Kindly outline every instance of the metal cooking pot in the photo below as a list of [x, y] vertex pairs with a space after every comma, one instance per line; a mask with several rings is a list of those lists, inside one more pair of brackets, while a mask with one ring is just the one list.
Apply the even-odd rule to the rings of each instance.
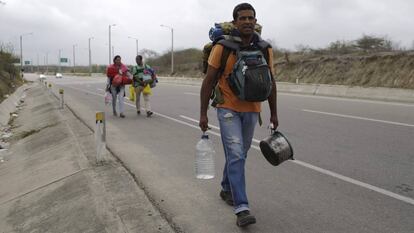
[[272, 130], [271, 135], [260, 141], [260, 148], [262, 153], [268, 162], [274, 166], [277, 166], [283, 162], [289, 159], [294, 160], [293, 155], [293, 149], [287, 138], [281, 133], [277, 131]]

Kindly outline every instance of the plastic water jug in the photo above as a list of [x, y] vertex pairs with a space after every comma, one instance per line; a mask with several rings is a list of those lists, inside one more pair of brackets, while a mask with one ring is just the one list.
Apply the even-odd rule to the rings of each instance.
[[196, 145], [195, 171], [196, 177], [196, 178], [201, 179], [210, 179], [214, 178], [215, 174], [215, 167], [214, 158], [215, 152], [213, 146], [213, 145], [207, 134], [204, 133], [201, 138], [201, 139]]

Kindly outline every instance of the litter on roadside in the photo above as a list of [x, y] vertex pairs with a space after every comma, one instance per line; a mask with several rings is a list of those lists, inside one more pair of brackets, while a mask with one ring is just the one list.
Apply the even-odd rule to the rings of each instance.
[[4, 133], [1, 137], [2, 139], [6, 139], [11, 137], [13, 134], [11, 133]]

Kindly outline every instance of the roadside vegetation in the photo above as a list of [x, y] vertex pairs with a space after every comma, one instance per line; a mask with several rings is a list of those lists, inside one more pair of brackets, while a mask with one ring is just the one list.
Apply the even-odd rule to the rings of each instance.
[[402, 48], [396, 43], [384, 37], [380, 37], [364, 35], [360, 38], [353, 41], [338, 41], [330, 43], [328, 47], [320, 49], [314, 49], [304, 45], [297, 46], [297, 51], [293, 52], [282, 50], [277, 51], [275, 64], [277, 71], [276, 78], [280, 81], [291, 82], [328, 84], [358, 86], [371, 87], [380, 87], [414, 89], [414, 44], [412, 49]]
[[0, 44], [0, 103], [6, 98], [6, 96], [14, 92], [17, 88], [23, 84], [23, 80], [20, 75], [19, 69], [14, 64], [19, 59], [13, 55], [13, 48], [9, 45]]
[[[414, 40], [411, 48], [403, 48], [397, 43], [385, 36], [363, 35], [359, 39], [348, 41], [335, 41], [330, 43], [324, 48], [315, 48], [305, 45], [297, 45], [294, 50], [279, 48], [273, 41], [269, 40], [274, 50], [274, 64], [276, 71], [275, 77], [277, 81], [299, 83], [328, 84], [373, 87], [380, 87], [414, 89]], [[203, 78], [202, 70], [203, 44], [198, 48], [192, 48], [174, 51], [174, 73], [171, 73], [171, 51], [160, 54], [148, 49], [143, 49], [139, 52], [156, 71], [159, 76], [189, 77], [198, 78]], [[18, 86], [22, 81], [19, 77], [18, 69], [11, 62], [16, 59], [11, 48], [6, 46], [1, 46], [1, 81], [0, 94], [2, 99], [5, 94], [12, 92], [6, 86]], [[45, 73], [54, 75], [58, 70], [58, 66], [25, 67], [27, 72]], [[77, 66], [75, 70], [71, 67], [61, 67], [61, 73], [71, 73], [75, 75], [89, 75], [89, 66]], [[91, 73], [105, 73], [106, 65], [93, 64]]]
[[[273, 45], [275, 58], [274, 65], [276, 69], [276, 77], [277, 81], [290, 82], [329, 84], [359, 86], [370, 87], [382, 87], [414, 89], [414, 46], [410, 49], [400, 47], [398, 43], [392, 41], [385, 36], [362, 35], [360, 38], [350, 41], [336, 41], [331, 43], [325, 48], [314, 48], [304, 45], [298, 45], [294, 51], [278, 48], [272, 41], [268, 41]], [[205, 77], [201, 72], [202, 62], [202, 52], [201, 48], [197, 49], [193, 48], [174, 52], [174, 76], [183, 77]], [[147, 60], [154, 67], [160, 75], [171, 75], [171, 53], [169, 52]]]

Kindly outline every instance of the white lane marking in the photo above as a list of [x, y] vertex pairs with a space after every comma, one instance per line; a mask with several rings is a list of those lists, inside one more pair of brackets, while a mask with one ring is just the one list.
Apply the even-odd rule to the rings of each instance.
[[[371, 190], [390, 197], [404, 202], [409, 204], [414, 205], [414, 199], [394, 193], [390, 191], [368, 184], [348, 177], [339, 174], [313, 165], [299, 160], [289, 160], [289, 161], [310, 169], [323, 174], [330, 176], [355, 185]], [[163, 114], [154, 112], [154, 114], [184, 125], [188, 126], [195, 129], [200, 130], [199, 127], [188, 123]], [[86, 92], [93, 95], [102, 96], [105, 96], [103, 95], [76, 88], [68, 87], [76, 90]], [[210, 130], [209, 133], [217, 136], [221, 137], [220, 133], [215, 132]], [[258, 146], [252, 145], [251, 147], [259, 151], [261, 150]], [[134, 108], [135, 108], [134, 104], [127, 103], [125, 104]], [[257, 141], [259, 140], [253, 139]]]
[[[381, 188], [362, 182], [342, 175], [313, 165], [299, 160], [289, 160], [289, 161], [318, 172], [327, 175], [344, 181], [350, 183], [360, 186], [364, 188], [369, 189], [390, 197], [409, 203], [414, 205], [414, 199], [397, 194]], [[198, 121], [192, 118], [181, 115], [179, 116], [183, 118], [198, 123]], [[253, 145], [251, 147], [259, 151], [260, 151], [260, 147]], [[254, 142], [260, 143], [260, 141], [256, 139], [252, 138]], [[210, 127], [218, 129], [220, 128], [214, 126], [214, 127], [209, 124]]]
[[105, 92], [105, 90], [100, 88], [97, 88], [97, 90]]
[[344, 176], [339, 174], [310, 164], [302, 161], [296, 160], [288, 160], [290, 161], [313, 170], [336, 178], [345, 181], [371, 190], [382, 194], [399, 200], [410, 204], [414, 205], [414, 199], [394, 193], [390, 191], [371, 185], [351, 178]]
[[[179, 116], [190, 121], [194, 122], [198, 124], [199, 122], [198, 120], [182, 115]], [[217, 126], [213, 125], [209, 123], [208, 126], [214, 129], [219, 130], [221, 129]], [[260, 143], [260, 141], [256, 139], [253, 138], [253, 142]]]
[[185, 95], [188, 95], [199, 96], [199, 93], [198, 93], [184, 92]]
[[306, 94], [294, 93], [278, 92], [278, 96], [279, 95], [291, 96], [308, 98], [325, 99], [353, 102], [370, 103], [377, 104], [392, 105], [399, 106], [414, 107], [414, 104], [408, 103], [402, 103], [389, 101], [374, 100], [370, 100], [353, 98], [341, 97], [326, 96], [308, 95]]
[[302, 109], [302, 111], [314, 113], [328, 115], [340, 117], [347, 118], [363, 120], [377, 122], [389, 124], [397, 125], [401, 126], [414, 127], [414, 125], [410, 124], [403, 123], [390, 121], [381, 120], [370, 118], [360, 117], [351, 115], [339, 114], [326, 112], [310, 110], [308, 109]]

